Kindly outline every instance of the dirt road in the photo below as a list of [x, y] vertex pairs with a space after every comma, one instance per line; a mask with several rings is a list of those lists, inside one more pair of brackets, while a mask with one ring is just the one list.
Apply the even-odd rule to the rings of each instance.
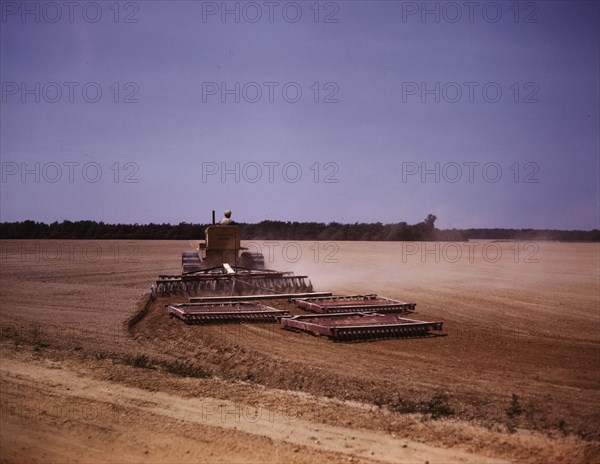
[[[10, 359], [3, 366], [3, 381], [7, 389], [18, 390], [21, 395], [26, 391], [41, 397], [60, 397], [68, 402], [75, 401], [81, 405], [76, 409], [65, 405], [58, 407], [53, 403], [46, 413], [56, 415], [59, 423], [65, 423], [64, 416], [100, 428], [106, 425], [102, 419], [116, 418], [124, 415], [135, 416], [142, 427], [131, 434], [126, 431], [127, 425], [113, 422], [118, 432], [146, 444], [145, 454], [153, 459], [173, 461], [172, 448], [195, 450], [194, 454], [182, 451], [175, 461], [195, 462], [202, 457], [192, 439], [182, 440], [176, 430], [182, 427], [189, 428], [200, 427], [201, 448], [206, 448], [221, 458], [248, 460], [248, 456], [237, 453], [230, 455], [228, 451], [233, 443], [259, 441], [279, 444], [283, 455], [303, 451], [303, 460], [307, 460], [307, 453], [312, 457], [325, 460], [342, 456], [363, 458], [364, 460], [388, 463], [407, 462], [501, 462], [474, 454], [437, 448], [412, 441], [374, 432], [334, 426], [299, 419], [262, 407], [255, 408], [231, 401], [207, 397], [184, 398], [178, 395], [124, 386], [114, 382], [100, 381], [82, 377], [72, 370], [52, 364], [47, 365], [37, 362], [25, 363]], [[98, 434], [89, 435], [75, 431], [75, 436], [86, 443], [92, 440], [92, 449], [101, 461], [136, 461], [136, 456], [131, 454], [127, 444], [117, 451], [113, 449], [109, 455]], [[75, 454], [64, 441], [48, 440], [48, 435], [37, 444], [37, 453], [78, 460], [79, 449]], [[166, 423], [169, 428], [174, 422], [178, 426], [163, 431], [170, 442], [167, 454], [155, 443], [156, 427]], [[9, 430], [19, 429], [19, 422], [39, 420], [38, 410], [27, 409], [16, 414]], [[221, 442], [218, 448], [206, 440], [206, 435], [220, 433], [229, 443], [225, 448]], [[26, 445], [37, 441], [27, 434], [19, 434], [17, 440]], [[262, 461], [261, 446], [251, 451]], [[109, 405], [109, 411], [98, 413]]]

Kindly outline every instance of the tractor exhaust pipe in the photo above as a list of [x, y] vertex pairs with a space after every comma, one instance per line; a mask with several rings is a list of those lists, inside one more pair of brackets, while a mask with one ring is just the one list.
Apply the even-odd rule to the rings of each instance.
[[215, 212], [215, 210], [212, 210], [212, 225], [216, 225]]

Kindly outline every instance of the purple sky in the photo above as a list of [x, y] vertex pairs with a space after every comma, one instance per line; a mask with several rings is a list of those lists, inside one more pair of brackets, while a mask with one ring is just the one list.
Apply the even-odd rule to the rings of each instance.
[[88, 219], [110, 222], [208, 222], [211, 210], [233, 209], [236, 220], [252, 222], [268, 219], [352, 222], [419, 222], [430, 212], [438, 216], [438, 228], [495, 227], [587, 229], [599, 227], [600, 19], [599, 2], [427, 2], [423, 2], [365, 1], [320, 2], [317, 14], [314, 2], [239, 2], [159, 1], [111, 2], [19, 2], [1, 1], [1, 143], [0, 221]]

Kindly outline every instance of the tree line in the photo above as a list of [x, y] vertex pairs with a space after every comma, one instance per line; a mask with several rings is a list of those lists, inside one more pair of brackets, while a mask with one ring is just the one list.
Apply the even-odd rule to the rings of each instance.
[[[239, 223], [242, 229], [242, 238], [248, 240], [321, 240], [344, 241], [350, 240], [365, 241], [462, 241], [473, 239], [517, 240], [600, 241], [600, 231], [596, 229], [588, 231], [573, 230], [519, 229], [487, 228], [453, 229], [439, 229], [435, 227], [436, 216], [431, 214], [421, 222], [412, 225], [402, 222], [387, 224], [379, 223], [358, 223], [348, 224], [336, 223], [273, 221], [267, 220], [256, 223]], [[175, 225], [169, 224], [109, 224], [93, 221], [72, 221], [54, 222], [50, 224], [28, 220], [19, 222], [0, 222], [0, 239], [107, 239], [146, 240], [191, 240], [204, 238], [204, 230], [209, 224], [180, 223]]]

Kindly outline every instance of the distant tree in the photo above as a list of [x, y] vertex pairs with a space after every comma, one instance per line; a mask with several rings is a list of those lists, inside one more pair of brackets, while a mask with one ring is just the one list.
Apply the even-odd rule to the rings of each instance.
[[428, 215], [424, 222], [429, 226], [430, 226], [432, 230], [434, 228], [434, 224], [438, 217], [432, 214], [428, 214]]

